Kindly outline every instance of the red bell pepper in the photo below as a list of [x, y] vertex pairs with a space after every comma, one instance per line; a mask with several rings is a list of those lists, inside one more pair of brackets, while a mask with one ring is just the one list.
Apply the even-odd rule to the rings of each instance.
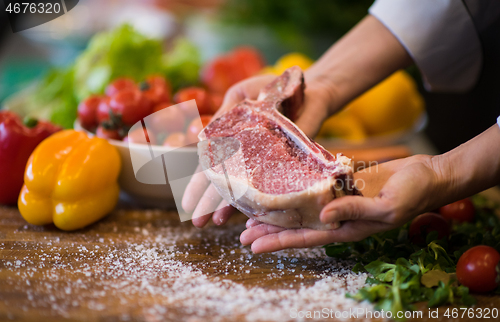
[[27, 161], [35, 148], [39, 143], [52, 134], [62, 129], [50, 123], [33, 119], [28, 119], [24, 124], [18, 115], [10, 111], [0, 111], [0, 204], [16, 204], [18, 197], [23, 184], [24, 173]]

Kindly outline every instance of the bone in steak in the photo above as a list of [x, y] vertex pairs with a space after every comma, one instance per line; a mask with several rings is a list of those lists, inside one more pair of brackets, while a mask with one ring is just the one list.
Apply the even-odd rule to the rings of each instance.
[[262, 222], [288, 228], [334, 229], [338, 227], [338, 223], [325, 225], [318, 220], [321, 209], [334, 198], [358, 193], [353, 186], [351, 160], [341, 154], [334, 156], [318, 144], [307, 137], [287, 116], [293, 120], [304, 99], [304, 84], [302, 72], [299, 67], [291, 67], [264, 88], [256, 101], [245, 99], [209, 124], [199, 135], [198, 154], [205, 173], [224, 199], [249, 217]]

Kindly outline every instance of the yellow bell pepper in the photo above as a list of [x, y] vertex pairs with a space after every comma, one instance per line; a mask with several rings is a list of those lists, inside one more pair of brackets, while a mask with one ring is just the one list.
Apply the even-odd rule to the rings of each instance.
[[339, 138], [351, 141], [354, 143], [362, 143], [367, 137], [366, 131], [364, 129], [360, 121], [348, 110], [342, 110], [341, 112], [334, 115], [327, 119], [323, 124], [318, 134], [318, 137], [327, 138]]
[[27, 222], [37, 225], [42, 225], [53, 223], [62, 230], [75, 230], [86, 226], [102, 218], [114, 208], [118, 200], [119, 190], [117, 179], [120, 171], [121, 163], [118, 151], [104, 139], [95, 137], [90, 139], [85, 133], [72, 130], [66, 130], [55, 134], [43, 141], [34, 151], [28, 161], [24, 177], [24, 184], [18, 200], [19, 211]]
[[313, 60], [303, 54], [293, 52], [295, 53], [290, 53], [285, 55], [278, 59], [274, 66], [267, 66], [262, 69], [260, 73], [263, 74], [269, 74], [280, 75], [287, 69], [294, 66], [298, 66], [304, 71], [308, 69], [314, 62]]
[[305, 55], [300, 53], [290, 53], [283, 56], [275, 63], [274, 67], [279, 76], [287, 69], [294, 66], [298, 66], [304, 71], [308, 69], [314, 62], [314, 61]]
[[417, 84], [409, 74], [403, 70], [396, 72], [380, 83], [353, 101], [346, 107], [361, 123], [368, 135], [372, 136], [379, 135], [385, 135], [410, 129], [421, 116], [425, 109], [425, 103], [422, 97], [418, 91]]

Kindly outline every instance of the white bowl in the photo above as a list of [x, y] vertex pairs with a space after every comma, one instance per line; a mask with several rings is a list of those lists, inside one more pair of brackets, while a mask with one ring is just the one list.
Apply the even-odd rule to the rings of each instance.
[[[179, 210], [182, 190], [173, 192], [166, 173], [174, 174], [176, 178], [170, 178], [171, 180], [185, 178], [184, 180], [175, 180], [178, 182], [186, 183], [194, 172], [198, 164], [197, 148], [193, 146], [184, 147], [176, 149], [160, 146], [132, 143], [109, 139], [108, 142], [113, 146], [117, 148], [121, 158], [122, 166], [119, 178], [119, 184], [126, 200], [133, 203], [148, 207], [175, 209], [176, 205]], [[88, 135], [93, 136], [94, 134], [82, 128], [77, 120], [74, 125], [74, 129], [85, 131]], [[175, 189], [180, 190], [179, 185]]]

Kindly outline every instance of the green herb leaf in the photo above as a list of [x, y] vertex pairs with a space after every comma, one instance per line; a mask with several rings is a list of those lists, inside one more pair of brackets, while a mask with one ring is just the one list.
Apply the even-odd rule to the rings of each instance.
[[438, 287], [431, 298], [429, 299], [428, 303], [428, 307], [436, 307], [444, 304], [449, 302], [452, 303], [453, 295], [453, 293], [451, 289], [442, 282], [440, 281]]
[[421, 282], [425, 287], [430, 288], [435, 287], [439, 285], [439, 282], [443, 282], [444, 284], [448, 284], [450, 280], [450, 274], [445, 272], [441, 270], [430, 270], [425, 273], [421, 278]]
[[356, 263], [354, 267], [352, 269], [353, 272], [356, 273], [363, 273], [368, 271], [365, 269], [363, 264], [359, 262], [357, 263]]
[[396, 265], [382, 262], [383, 261], [375, 261], [365, 266], [365, 269], [377, 279], [383, 282], [389, 282], [393, 280], [394, 273], [395, 271]]
[[413, 310], [412, 302], [427, 301], [430, 307], [455, 303], [469, 306], [475, 304], [475, 298], [470, 295], [467, 287], [456, 285], [456, 264], [461, 255], [470, 248], [479, 245], [489, 245], [500, 251], [500, 220], [494, 213], [493, 204], [479, 195], [472, 198], [476, 208], [476, 215], [474, 223], [462, 223], [452, 226], [452, 232], [448, 239], [438, 240], [436, 234], [429, 234], [427, 238], [429, 242], [427, 246], [422, 248], [408, 242], [408, 224], [400, 228], [371, 236], [360, 242], [342, 243], [325, 246], [326, 252], [329, 256], [354, 259], [359, 263], [354, 266], [355, 272], [361, 272], [364, 264], [364, 269], [371, 274], [366, 280], [367, 286], [359, 290], [357, 294], [348, 296], [359, 301], [367, 300], [374, 304], [377, 309], [391, 310], [394, 314], [399, 310]]

